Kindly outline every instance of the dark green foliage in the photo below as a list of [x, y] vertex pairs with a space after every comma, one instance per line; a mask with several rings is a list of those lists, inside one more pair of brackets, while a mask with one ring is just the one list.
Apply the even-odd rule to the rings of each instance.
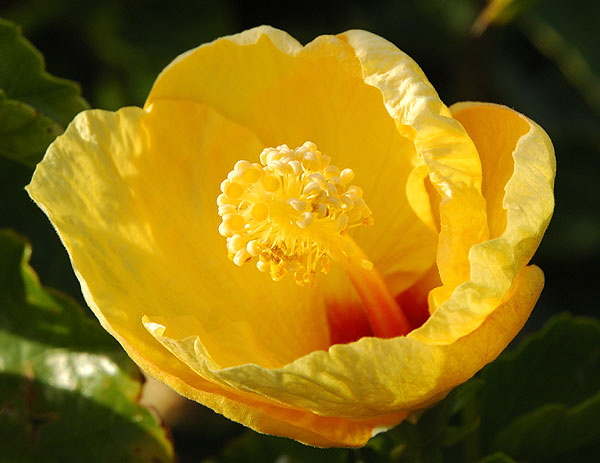
[[27, 40], [22, 37], [16, 26], [7, 21], [0, 19], [0, 155], [23, 163], [28, 166], [33, 167], [40, 161], [47, 147], [66, 126], [78, 112], [88, 107], [86, 102], [80, 97], [79, 87], [72, 82], [54, 77], [45, 72], [42, 57], [39, 53]]
[[173, 461], [171, 443], [167, 433], [155, 416], [138, 404], [142, 381], [141, 374], [113, 338], [93, 321], [69, 298], [55, 291], [43, 288], [28, 263], [30, 250], [25, 241], [14, 233], [2, 230], [0, 234], [0, 462], [58, 463], [82, 461], [91, 462], [148, 462], [165, 463]]

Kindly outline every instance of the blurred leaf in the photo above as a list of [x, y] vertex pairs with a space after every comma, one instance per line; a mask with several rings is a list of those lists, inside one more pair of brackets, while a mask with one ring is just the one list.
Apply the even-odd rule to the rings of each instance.
[[20, 33], [16, 26], [7, 21], [0, 19], [0, 128], [0, 154], [22, 162], [31, 167], [42, 157], [48, 144], [60, 133], [78, 112], [87, 108], [87, 103], [81, 98], [78, 86], [72, 82], [54, 77], [45, 72], [42, 56]]
[[477, 18], [472, 27], [472, 33], [475, 35], [480, 35], [492, 24], [504, 25], [510, 22], [522, 12], [535, 4], [539, 0], [488, 0], [488, 3]]
[[27, 264], [31, 251], [22, 238], [10, 231], [0, 231], [0, 461], [64, 463], [75, 462], [173, 462], [173, 450], [167, 432], [150, 412], [137, 404], [141, 389], [142, 376], [117, 343], [93, 321], [85, 316], [79, 307], [64, 295], [42, 287], [32, 269]]
[[505, 454], [500, 452], [485, 457], [477, 461], [477, 463], [517, 463], [517, 462]]
[[365, 462], [370, 463], [433, 463], [451, 461], [444, 457], [444, 449], [461, 443], [475, 432], [479, 425], [479, 419], [477, 415], [469, 412], [465, 409], [471, 406], [482, 383], [476, 379], [468, 382], [448, 394], [446, 398], [432, 407], [424, 411], [417, 417], [406, 420], [389, 432], [375, 436], [361, 452]]
[[512, 457], [529, 461], [554, 461], [585, 446], [600, 444], [600, 344], [600, 322], [594, 319], [562, 315], [554, 318], [538, 333], [525, 342], [515, 351], [504, 355], [484, 369], [479, 377], [483, 381], [481, 415], [482, 435], [486, 449], [504, 451]]
[[[469, 39], [470, 37], [469, 31], [476, 17], [478, 5], [471, 0], [453, 0], [451, 3], [446, 0], [423, 0], [413, 3], [427, 15], [429, 20], [437, 22], [446, 32], [446, 40]], [[452, 45], [445, 44], [446, 50], [454, 52], [452, 57], [456, 57], [456, 49], [453, 50]], [[435, 39], [430, 39], [431, 42], [435, 42]], [[460, 45], [465, 46], [464, 41]], [[442, 58], [438, 56], [438, 59]]]
[[600, 392], [588, 400], [574, 407], [569, 407], [559, 404], [549, 404], [518, 418], [499, 434], [494, 440], [493, 447], [502, 449], [512, 455], [516, 455], [533, 460], [538, 459], [553, 461], [555, 457], [580, 448], [588, 444], [600, 442]]
[[600, 53], [598, 53], [598, 41], [597, 24], [600, 17], [600, 2], [589, 0], [573, 0], [568, 3], [569, 12], [565, 12], [565, 2], [561, 0], [544, 0], [532, 10], [531, 14], [526, 15], [520, 25], [531, 41], [542, 53], [555, 62], [565, 76], [576, 89], [580, 92], [592, 109], [600, 115]]
[[44, 153], [49, 144], [62, 132], [62, 128], [51, 119], [43, 115], [27, 104], [7, 98], [4, 92], [0, 88], [0, 155], [23, 163], [33, 168], [40, 159], [40, 153]]
[[321, 449], [307, 446], [288, 439], [258, 434], [252, 431], [248, 431], [241, 437], [231, 442], [219, 456], [204, 460], [204, 463], [245, 463], [250, 462], [263, 463], [303, 463], [307, 462], [316, 463], [347, 463], [350, 450], [342, 449]]

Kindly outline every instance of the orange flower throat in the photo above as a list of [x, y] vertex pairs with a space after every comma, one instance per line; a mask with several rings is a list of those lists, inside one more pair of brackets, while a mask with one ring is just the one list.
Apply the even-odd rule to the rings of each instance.
[[218, 213], [223, 218], [218, 230], [227, 240], [227, 247], [230, 259], [238, 266], [254, 261], [260, 271], [269, 273], [275, 282], [289, 273], [302, 286], [314, 286], [317, 269], [326, 274], [334, 261], [341, 264], [361, 298], [374, 335], [382, 338], [406, 334], [410, 329], [406, 318], [378, 272], [348, 233], [349, 228], [373, 224], [372, 212], [363, 199], [362, 188], [352, 184], [354, 173], [350, 168], [340, 169], [330, 163], [330, 158], [319, 151], [314, 143], [307, 142], [292, 151], [287, 145], [264, 149], [260, 156], [260, 164], [242, 160], [237, 162], [221, 185], [222, 194], [217, 197]]

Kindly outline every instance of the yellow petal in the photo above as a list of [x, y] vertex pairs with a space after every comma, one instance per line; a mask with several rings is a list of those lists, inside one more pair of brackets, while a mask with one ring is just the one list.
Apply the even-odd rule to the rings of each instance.
[[400, 132], [412, 138], [418, 155], [428, 169], [431, 181], [441, 198], [439, 206], [440, 224], [441, 228], [437, 253], [437, 264], [443, 286], [431, 293], [432, 310], [447, 299], [456, 286], [468, 280], [470, 267], [467, 255], [472, 246], [487, 239], [488, 235], [485, 213], [485, 204], [481, 192], [481, 167], [475, 146], [462, 126], [450, 116], [449, 110], [443, 104], [417, 64], [392, 44], [377, 36], [364, 31], [350, 31], [340, 36], [352, 46], [361, 63], [363, 76], [366, 82], [380, 90], [388, 112], [395, 120]]
[[379, 91], [364, 82], [360, 64], [350, 46], [335, 36], [321, 36], [303, 48], [287, 34], [268, 27], [259, 27], [239, 34], [223, 38], [182, 55], [164, 70], [158, 78], [147, 100], [147, 106], [160, 99], [187, 99], [205, 103], [231, 120], [250, 128], [267, 147], [288, 144], [292, 149], [309, 139], [340, 168], [351, 167], [356, 175], [355, 183], [363, 188], [366, 200], [373, 212], [375, 226], [356, 231], [355, 238], [388, 281], [394, 293], [398, 293], [412, 284], [434, 261], [437, 236], [416, 215], [407, 199], [406, 186], [408, 176], [417, 160], [413, 143], [400, 132], [386, 110]]
[[460, 103], [451, 108], [455, 119], [462, 121], [481, 153], [482, 166], [487, 169], [484, 186], [490, 219], [490, 228], [494, 238], [474, 246], [468, 253], [470, 264], [470, 279], [456, 289], [450, 299], [443, 303], [423, 327], [410, 334], [416, 338], [429, 342], [450, 343], [475, 329], [495, 308], [502, 299], [523, 267], [528, 263], [538, 246], [550, 220], [554, 206], [553, 188], [555, 172], [554, 150], [546, 133], [536, 124], [524, 116], [506, 107], [483, 103]]
[[482, 165], [483, 178], [482, 191], [486, 201], [487, 218], [490, 232], [490, 239], [498, 237], [505, 231], [507, 220], [507, 210], [504, 204], [505, 186], [514, 173], [514, 165], [513, 152], [520, 138], [530, 131], [530, 123], [511, 109], [499, 105], [487, 104], [473, 104], [461, 103], [450, 108], [454, 117], [464, 126], [477, 148]]

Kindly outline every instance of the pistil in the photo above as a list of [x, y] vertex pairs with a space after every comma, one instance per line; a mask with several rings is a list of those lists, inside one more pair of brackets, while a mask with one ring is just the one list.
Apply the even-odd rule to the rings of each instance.
[[367, 260], [363, 256], [362, 250], [355, 243], [356, 255], [340, 263], [349, 278], [362, 301], [364, 311], [374, 336], [384, 338], [390, 338], [408, 334], [411, 330], [410, 324], [400, 305], [390, 292], [381, 275], [373, 265], [366, 264]]

